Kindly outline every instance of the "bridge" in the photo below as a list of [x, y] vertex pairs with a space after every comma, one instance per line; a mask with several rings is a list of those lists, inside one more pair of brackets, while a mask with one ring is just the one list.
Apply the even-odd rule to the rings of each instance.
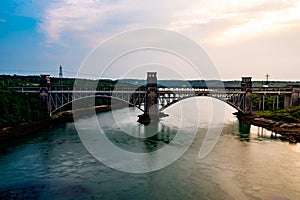
[[39, 87], [17, 87], [17, 91], [25, 93], [39, 93], [42, 102], [48, 109], [50, 115], [51, 115], [70, 103], [88, 98], [103, 97], [114, 99], [127, 103], [130, 106], [134, 106], [141, 110], [144, 114], [138, 117], [148, 120], [153, 119], [158, 119], [161, 112], [168, 107], [175, 103], [188, 98], [199, 96], [206, 96], [218, 99], [230, 105], [242, 113], [251, 113], [253, 108], [252, 101], [252, 95], [256, 94], [260, 96], [260, 106], [262, 110], [264, 109], [265, 97], [267, 95], [272, 95], [276, 97], [273, 103], [273, 107], [279, 108], [279, 96], [284, 94], [284, 108], [288, 108], [299, 104], [299, 99], [300, 87], [252, 87], [251, 77], [242, 77], [242, 79], [240, 87], [165, 87], [157, 84], [157, 72], [148, 72], [146, 85], [142, 87], [138, 87], [134, 85], [120, 86], [118, 84], [113, 86], [96, 86], [96, 87], [87, 85], [65, 86], [51, 86], [50, 81], [50, 76], [46, 75], [41, 75], [41, 82]]

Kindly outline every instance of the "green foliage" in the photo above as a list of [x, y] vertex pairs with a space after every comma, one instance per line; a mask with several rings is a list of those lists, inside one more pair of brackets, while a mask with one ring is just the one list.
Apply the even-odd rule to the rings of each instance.
[[[8, 87], [33, 86], [39, 86], [40, 80], [40, 76], [30, 76], [4, 75], [0, 75], [0, 128], [17, 125], [24, 122], [37, 121], [46, 118], [48, 115], [47, 109], [42, 107], [39, 95], [38, 93], [34, 94], [26, 94], [16, 92]], [[116, 81], [110, 80], [94, 80], [82, 79], [83, 85], [97, 85], [103, 87], [115, 85]], [[58, 86], [63, 85], [72, 88], [74, 84], [75, 78], [65, 78], [61, 79], [57, 78], [51, 78], [51, 86]], [[95, 98], [95, 106], [102, 105], [110, 105], [110, 99], [106, 98]], [[94, 105], [92, 99], [84, 99], [86, 105], [92, 106]], [[61, 111], [70, 110], [72, 109], [72, 104], [69, 104], [61, 109]]]
[[300, 106], [296, 106], [291, 108], [279, 110], [271, 110], [259, 112], [259, 116], [264, 118], [276, 120], [277, 121], [294, 123], [296, 122], [300, 122]]
[[111, 103], [111, 99], [109, 98], [95, 98], [95, 106], [106, 105], [110, 105]]
[[13, 126], [24, 122], [41, 120], [47, 116], [47, 110], [41, 106], [40, 97], [39, 99], [39, 94], [28, 94], [18, 93], [13, 90], [3, 86], [0, 90], [0, 127]]
[[[264, 109], [267, 110], [272, 110], [277, 108], [277, 95], [264, 95]], [[262, 105], [263, 95], [256, 94], [252, 94], [252, 101], [253, 107], [257, 110], [262, 109]], [[278, 107], [281, 108], [283, 107], [284, 101], [284, 95], [279, 95], [279, 103]]]

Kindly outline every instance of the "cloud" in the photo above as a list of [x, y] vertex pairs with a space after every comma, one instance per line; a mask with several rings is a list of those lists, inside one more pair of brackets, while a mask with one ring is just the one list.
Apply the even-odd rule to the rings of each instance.
[[299, 75], [299, 67], [300, 61], [298, 53], [300, 50], [300, 42], [299, 38], [300, 32], [300, 27], [291, 30], [287, 29], [284, 31], [275, 33], [271, 35], [266, 35], [237, 42], [227, 43], [223, 45], [216, 44], [208, 46], [207, 50], [218, 68], [223, 77], [229, 78], [228, 77], [237, 79], [241, 76], [253, 76], [254, 79], [259, 80], [257, 79], [263, 80], [268, 72], [272, 79], [283, 80], [289, 79], [292, 80], [299, 80], [298, 73]]
[[248, 39], [254, 37], [260, 36], [278, 31], [282, 31], [290, 27], [298, 27], [300, 20], [300, 13], [299, 15], [300, 5], [298, 1], [289, 1], [275, 0], [271, 2], [269, 1], [259, 1], [253, 0], [255, 1], [209, 1], [209, 3], [196, 5], [185, 10], [177, 13], [176, 19], [171, 24], [170, 28], [181, 31], [185, 31], [191, 29], [190, 33], [196, 28], [208, 33], [206, 36], [212, 42], [235, 42], [240, 39]]
[[157, 2], [150, 1], [122, 0], [111, 1], [105, 0], [64, 0], [60, 1], [54, 1], [46, 10], [41, 28], [47, 36], [47, 44], [62, 43], [67, 43], [75, 40], [89, 46], [94, 46], [100, 41], [114, 34], [131, 29], [153, 26], [157, 27], [166, 28], [187, 34], [197, 38], [197, 36], [209, 42], [231, 42], [239, 39], [255, 37], [286, 29], [291, 27], [298, 26], [300, 20], [300, 16], [299, 12], [300, 6], [296, 1], [273, 0], [272, 2], [268, 1], [255, 0], [251, 1], [245, 0], [229, 0], [219, 1], [215, 0], [207, 1], [198, 1], [191, 3], [187, 3], [180, 0], [168, 0]]
[[4, 19], [0, 19], [0, 23], [5, 23], [7, 21]]
[[294, 27], [298, 27], [300, 22], [300, 12], [299, 14], [300, 7], [299, 3], [291, 7], [283, 7], [280, 9], [274, 9], [267, 12], [260, 12], [255, 15], [250, 15], [245, 22], [239, 25], [226, 29], [221, 33], [219, 38], [215, 40], [218, 42], [225, 42], [234, 39], [234, 41], [247, 39], [255, 37], [261, 37], [267, 35], [276, 33], [277, 31], [281, 32]]
[[[109, 1], [83, 0], [74, 1], [64, 0], [52, 4], [49, 9], [46, 10], [46, 14], [44, 18], [44, 22], [41, 26], [41, 29], [45, 32], [48, 37], [48, 43], [56, 43], [61, 41], [66, 38], [74, 37], [74, 39], [87, 40], [86, 42], [89, 43], [94, 41], [98, 38], [108, 37], [112, 34], [134, 28], [160, 24], [165, 20], [162, 14], [156, 15], [150, 8], [159, 7], [159, 5], [153, 5], [153, 3], [145, 3], [137, 5], [138, 2], [127, 0], [112, 3]], [[160, 12], [158, 9], [156, 12]], [[161, 23], [157, 22], [161, 20]]]

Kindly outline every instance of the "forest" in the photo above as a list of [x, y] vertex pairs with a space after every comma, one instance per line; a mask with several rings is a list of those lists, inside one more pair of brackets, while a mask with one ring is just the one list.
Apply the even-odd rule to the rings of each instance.
[[0, 89], [0, 126], [1, 128], [10, 126], [14, 126], [24, 122], [37, 121], [45, 118], [48, 116], [47, 109], [43, 108], [40, 101], [39, 94], [26, 94], [19, 93], [14, 90], [9, 88], [6, 86], [2, 86]]

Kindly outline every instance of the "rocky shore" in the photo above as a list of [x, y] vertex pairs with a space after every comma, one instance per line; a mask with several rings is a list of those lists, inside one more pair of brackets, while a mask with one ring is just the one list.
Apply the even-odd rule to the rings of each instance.
[[[35, 122], [30, 122], [19, 124], [18, 126], [12, 127], [7, 127], [0, 130], [0, 143], [5, 143], [13, 139], [23, 138], [27, 137], [32, 136], [39, 133], [40, 130], [46, 129], [54, 125], [62, 124], [65, 123], [72, 122], [74, 121], [73, 116], [73, 112], [71, 111], [65, 111], [47, 118], [43, 120]], [[113, 109], [123, 108], [125, 105], [121, 103], [122, 104], [118, 104], [111, 106], [112, 105], [107, 105], [97, 106], [94, 108], [87, 109], [81, 110], [77, 110], [74, 112], [77, 112], [77, 116], [85, 116], [93, 114], [96, 110], [96, 113], [104, 112], [109, 111]]]
[[290, 123], [280, 122], [260, 117], [257, 113], [252, 113], [254, 114], [237, 114], [238, 118], [243, 122], [250, 125], [253, 125], [264, 128], [276, 134], [279, 134], [290, 141], [291, 142], [300, 142], [300, 123]]

